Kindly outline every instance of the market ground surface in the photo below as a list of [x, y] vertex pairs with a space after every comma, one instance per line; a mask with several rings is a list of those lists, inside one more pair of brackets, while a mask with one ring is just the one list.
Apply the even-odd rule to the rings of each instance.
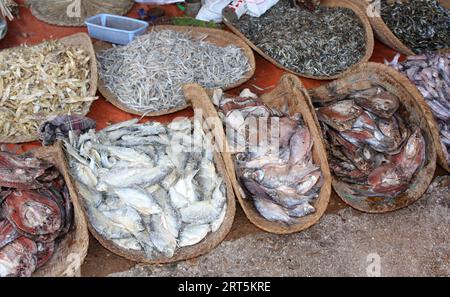
[[[96, 240], [91, 237], [90, 248], [81, 272], [83, 276], [294, 276], [360, 276], [381, 274], [387, 276], [450, 276], [450, 187], [450, 179], [438, 178], [425, 196], [408, 208], [392, 213], [377, 215], [364, 214], [348, 207], [333, 193], [326, 213], [317, 225], [301, 233], [283, 236], [268, 234], [254, 227], [246, 218], [242, 211], [238, 208], [232, 231], [219, 247], [207, 255], [194, 259], [174, 264], [162, 265], [141, 265], [121, 258], [104, 249]], [[0, 42], [0, 49], [16, 46], [22, 43], [34, 44], [50, 38], [58, 38], [78, 32], [86, 32], [86, 28], [68, 28], [52, 26], [39, 21], [26, 9], [22, 8], [20, 18], [9, 24], [8, 36]], [[256, 75], [242, 86], [232, 91], [235, 95], [244, 88], [249, 88], [256, 93], [261, 93], [260, 88], [270, 88], [276, 84], [283, 72], [256, 54]], [[134, 117], [114, 107], [101, 97], [94, 103], [88, 116], [96, 120], [99, 130], [109, 124], [129, 119]], [[370, 61], [379, 62], [392, 59], [396, 53], [376, 41], [374, 53]], [[188, 109], [171, 115], [145, 119], [167, 122], [176, 117], [192, 115], [192, 110]], [[167, 15], [183, 15], [175, 5], [170, 5], [165, 8]], [[307, 88], [313, 88], [325, 82], [301, 79]], [[135, 5], [128, 16], [137, 17], [136, 9], [143, 5]], [[21, 149], [26, 150], [40, 144], [34, 143], [22, 145]], [[438, 165], [437, 176], [445, 175], [443, 171]]]

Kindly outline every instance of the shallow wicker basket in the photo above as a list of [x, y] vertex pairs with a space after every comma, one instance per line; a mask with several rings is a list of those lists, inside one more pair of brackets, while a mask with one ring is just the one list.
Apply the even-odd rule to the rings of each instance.
[[[298, 232], [310, 227], [318, 221], [325, 211], [328, 205], [331, 191], [331, 176], [327, 160], [327, 156], [322, 139], [319, 125], [312, 105], [308, 94], [298, 78], [291, 74], [284, 74], [280, 80], [276, 88], [270, 92], [261, 96], [262, 101], [272, 108], [281, 109], [287, 102], [290, 114], [300, 113], [311, 134], [314, 145], [312, 151], [313, 161], [320, 166], [324, 178], [324, 182], [319, 195], [314, 204], [316, 212], [301, 218], [297, 219], [297, 223], [289, 226], [283, 223], [269, 221], [260, 215], [254, 206], [251, 197], [247, 197], [237, 178], [235, 171], [234, 160], [228, 150], [222, 153], [231, 180], [238, 200], [248, 219], [259, 228], [272, 233], [283, 234]], [[197, 84], [184, 85], [184, 92], [188, 101], [190, 101], [195, 109], [199, 109], [209, 117], [209, 122], [214, 122], [215, 129], [221, 136], [215, 140], [227, 147], [226, 138], [221, 121], [206, 91]]]
[[[229, 45], [233, 45], [242, 49], [250, 64], [251, 69], [238, 81], [230, 85], [223, 86], [225, 90], [234, 88], [244, 83], [252, 77], [255, 71], [256, 66], [255, 62], [255, 58], [251, 49], [245, 42], [235, 35], [223, 30], [207, 28], [184, 26], [162, 25], [150, 27], [149, 31], [173, 30], [179, 32], [190, 32], [194, 37], [208, 35], [204, 40], [210, 43], [221, 47], [225, 47]], [[99, 80], [99, 91], [105, 98], [108, 101], [120, 109], [132, 114], [150, 116], [158, 116], [173, 113], [184, 109], [188, 107], [188, 104], [167, 110], [160, 111], [156, 112], [144, 113], [129, 107], [122, 103], [104, 84], [100, 78]], [[94, 47], [97, 52], [109, 48], [113, 46], [109, 43], [101, 42], [95, 42]]]
[[175, 262], [197, 257], [211, 251], [223, 241], [231, 229], [234, 219], [236, 208], [232, 184], [228, 176], [222, 157], [219, 153], [215, 152], [214, 155], [214, 162], [216, 166], [216, 169], [225, 182], [227, 194], [227, 208], [224, 221], [217, 231], [208, 233], [206, 237], [201, 241], [194, 245], [180, 248], [175, 251], [173, 257], [169, 258], [164, 256], [154, 259], [148, 259], [143, 251], [130, 251], [118, 246], [111, 241], [105, 238], [97, 232], [90, 222], [87, 213], [84, 198], [79, 199], [80, 205], [86, 219], [89, 230], [93, 236], [97, 239], [102, 246], [114, 253], [120, 256], [133, 261], [150, 264], [159, 264]]
[[[375, 35], [377, 39], [389, 47], [403, 54], [408, 55], [415, 55], [414, 51], [406, 46], [402, 41], [400, 41], [383, 20], [381, 16], [377, 16], [377, 14], [368, 13], [371, 9], [367, 0], [349, 0], [359, 7], [367, 15]], [[439, 3], [448, 9], [450, 9], [450, 0], [438, 0]]]
[[[373, 52], [374, 45], [374, 41], [372, 29], [368, 19], [365, 13], [357, 6], [351, 2], [347, 0], [322, 0], [320, 5], [327, 7], [341, 7], [348, 8], [355, 12], [364, 27], [366, 39], [365, 53], [362, 59], [356, 64], [348, 68], [347, 70], [335, 75], [327, 76], [316, 76], [305, 74], [299, 73], [291, 70], [285, 67], [271, 57], [265, 53], [252, 42], [234, 26], [231, 22], [227, 21], [225, 17], [223, 22], [230, 30], [241, 38], [251, 47], [259, 54], [267, 60], [279, 68], [287, 71], [294, 74], [302, 77], [320, 80], [329, 80], [338, 78], [343, 76], [351, 71], [355, 68], [362, 63], [368, 62]], [[296, 38], [293, 35], [292, 38]]]
[[79, 203], [78, 197], [71, 178], [69, 172], [63, 151], [59, 142], [52, 146], [40, 148], [34, 152], [34, 156], [54, 164], [63, 176], [69, 191], [74, 210], [74, 229], [66, 235], [58, 245], [52, 258], [42, 267], [35, 272], [33, 276], [45, 277], [72, 276], [80, 276], [80, 268], [86, 256], [89, 243], [89, 236], [86, 221]]
[[365, 89], [371, 86], [371, 83], [376, 83], [382, 86], [398, 97], [401, 103], [399, 111], [400, 116], [407, 122], [417, 125], [421, 130], [426, 142], [426, 158], [425, 163], [421, 169], [414, 175], [407, 190], [395, 198], [373, 197], [366, 197], [362, 199], [353, 195], [347, 191], [344, 183], [334, 178], [333, 181], [333, 187], [342, 200], [354, 208], [365, 212], [374, 213], [382, 213], [396, 210], [407, 206], [419, 199], [426, 190], [431, 182], [433, 178], [436, 165], [436, 152], [434, 140], [431, 128], [427, 120], [428, 107], [422, 96], [418, 92], [415, 86], [405, 77], [391, 67], [375, 63], [365, 63], [353, 72], [340, 79], [310, 91], [311, 97], [314, 103], [324, 103], [333, 101], [338, 96], [345, 96], [351, 90]]
[[[98, 77], [97, 70], [97, 66], [95, 54], [91, 40], [89, 36], [85, 33], [78, 33], [59, 39], [59, 41], [68, 46], [73, 46], [80, 47], [88, 53], [90, 57], [90, 73], [91, 77], [89, 83], [88, 96], [92, 97], [96, 95], [97, 89]], [[20, 143], [33, 141], [38, 140], [38, 133], [36, 130], [35, 133], [27, 136], [5, 136], [0, 134], [0, 143]], [[79, 114], [84, 116], [88, 113], [93, 101], [89, 102], [85, 102], [83, 110]], [[11, 48], [0, 52], [0, 55], [6, 54], [9, 51], [13, 51], [17, 48]]]
[[[54, 25], [72, 27], [85, 26], [84, 22], [86, 18], [100, 13], [107, 13], [117, 15], [122, 15], [127, 13], [131, 9], [134, 4], [134, 0], [53, 0], [25, 0], [26, 5], [30, 7], [31, 13], [38, 19], [44, 22]], [[76, 17], [77, 11], [77, 5], [79, 5], [79, 11], [80, 15]], [[74, 16], [69, 16], [70, 12]]]

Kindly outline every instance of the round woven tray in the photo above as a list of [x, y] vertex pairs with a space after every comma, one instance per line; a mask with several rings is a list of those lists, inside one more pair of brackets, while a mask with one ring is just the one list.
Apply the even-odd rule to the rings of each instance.
[[[262, 101], [272, 108], [279, 109], [287, 102], [290, 115], [300, 113], [311, 134], [312, 139], [314, 144], [312, 150], [313, 161], [320, 166], [324, 179], [324, 183], [317, 199], [315, 200], [314, 205], [316, 212], [301, 218], [298, 218], [296, 224], [288, 225], [278, 222], [273, 222], [262, 217], [256, 209], [251, 198], [246, 196], [236, 176], [234, 162], [232, 157], [228, 150], [222, 154], [227, 170], [238, 200], [248, 219], [259, 228], [268, 232], [280, 234], [287, 234], [301, 231], [311, 226], [317, 222], [326, 210], [330, 198], [331, 190], [331, 175], [327, 160], [327, 155], [321, 135], [320, 128], [316, 115], [308, 94], [298, 78], [291, 74], [284, 74], [280, 80], [276, 88], [270, 92], [261, 96]], [[184, 92], [186, 97], [192, 104], [194, 108], [198, 108], [211, 119], [215, 119], [215, 130], [221, 135], [215, 140], [221, 143], [226, 143], [226, 138], [221, 121], [206, 91], [198, 85], [184, 85]]]
[[[106, 13], [118, 15], [124, 15], [131, 9], [134, 4], [134, 0], [26, 0], [26, 5], [29, 6], [33, 15], [40, 20], [50, 24], [61, 26], [66, 26], [70, 27], [75, 26], [85, 26], [85, 19], [91, 16], [101, 13]], [[79, 6], [79, 17], [77, 16], [77, 9]]]
[[[370, 58], [373, 52], [374, 45], [374, 41], [372, 29], [368, 19], [363, 11], [357, 6], [351, 2], [347, 0], [322, 0], [320, 5], [327, 7], [343, 7], [351, 9], [359, 18], [363, 26], [365, 31], [366, 41], [365, 53], [362, 59], [356, 64], [350, 67], [345, 71], [336, 75], [328, 76], [316, 76], [305, 74], [299, 73], [291, 70], [285, 67], [279, 63], [271, 57], [265, 53], [252, 42], [243, 34], [231, 23], [224, 18], [224, 24], [234, 33], [244, 40], [250, 47], [267, 60], [276, 66], [291, 73], [302, 77], [314, 79], [319, 80], [329, 80], [338, 78], [343, 76], [355, 69], [361, 64], [367, 62]], [[291, 37], [295, 39], [295, 36]]]
[[[96, 58], [95, 55], [90, 37], [85, 33], [78, 33], [73, 35], [72, 35], [59, 39], [59, 41], [66, 45], [80, 47], [88, 53], [90, 57], [90, 68], [91, 78], [89, 84], [88, 96], [92, 97], [96, 95], [97, 89], [97, 85], [98, 79]], [[30, 135], [24, 136], [5, 136], [0, 134], [0, 143], [20, 143], [33, 141], [38, 140], [38, 133], [36, 130], [35, 133]], [[93, 101], [89, 102], [85, 102], [83, 110], [79, 114], [84, 116], [88, 113]], [[12, 48], [0, 52], [0, 55], [7, 53], [9, 51], [14, 51], [16, 48]]]
[[433, 178], [436, 166], [436, 146], [434, 142], [432, 129], [427, 120], [428, 106], [413, 84], [405, 77], [391, 67], [375, 63], [367, 63], [362, 65], [353, 72], [340, 79], [310, 91], [311, 97], [314, 102], [320, 103], [334, 101], [337, 95], [344, 95], [355, 89], [363, 89], [375, 82], [397, 96], [402, 104], [400, 111], [405, 122], [412, 123], [420, 127], [426, 142], [426, 158], [425, 163], [421, 169], [414, 175], [407, 190], [398, 196], [393, 198], [377, 197], [363, 197], [355, 196], [346, 189], [349, 185], [334, 178], [333, 183], [334, 189], [344, 202], [361, 211], [372, 213], [382, 213], [396, 210], [407, 206], [419, 199], [427, 189]]
[[[251, 69], [237, 82], [230, 85], [223, 86], [223, 89], [228, 90], [239, 86], [251, 78], [254, 74], [256, 66], [255, 62], [255, 58], [251, 49], [245, 42], [235, 35], [223, 30], [207, 28], [186, 26], [158, 25], [150, 28], [149, 31], [171, 30], [181, 32], [190, 32], [194, 37], [208, 35], [204, 40], [210, 43], [221, 47], [225, 47], [229, 45], [233, 45], [242, 49], [250, 64]], [[120, 109], [132, 114], [150, 116], [158, 116], [173, 113], [184, 109], [188, 107], [188, 104], [167, 110], [164, 110], [156, 112], [143, 113], [143, 112], [129, 107], [122, 103], [105, 85], [101, 79], [99, 79], [99, 84], [98, 88], [100, 92], [105, 98], [108, 101]], [[112, 44], [104, 42], [94, 42], [94, 48], [96, 52], [112, 47]]]

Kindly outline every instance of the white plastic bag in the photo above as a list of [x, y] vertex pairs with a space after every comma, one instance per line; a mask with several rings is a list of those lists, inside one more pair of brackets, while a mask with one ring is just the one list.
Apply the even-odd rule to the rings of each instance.
[[227, 5], [231, 3], [231, 1], [229, 0], [205, 0], [204, 4], [199, 11], [196, 17], [196, 19], [197, 19], [205, 21], [213, 21], [218, 23], [222, 21], [222, 11]]
[[136, 3], [150, 4], [155, 5], [162, 5], [175, 3], [182, 2], [186, 2], [183, 0], [135, 0]]
[[[198, 13], [196, 18], [200, 20], [207, 21], [222, 22], [222, 10], [232, 2], [232, 1], [228, 0], [205, 0], [204, 4]], [[246, 13], [254, 17], [258, 17], [265, 13], [268, 9], [275, 5], [279, 0], [246, 0], [241, 3], [236, 3], [242, 1], [234, 1], [233, 0], [233, 5], [245, 6]], [[239, 18], [243, 13], [238, 13]]]
[[246, 0], [247, 12], [250, 16], [256, 17], [260, 17], [263, 14], [269, 9], [276, 4], [279, 0]]

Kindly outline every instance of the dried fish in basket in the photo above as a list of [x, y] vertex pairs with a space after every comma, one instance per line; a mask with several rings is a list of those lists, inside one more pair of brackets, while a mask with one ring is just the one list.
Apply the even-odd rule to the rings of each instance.
[[137, 119], [117, 123], [97, 132], [93, 129], [79, 136], [71, 133], [65, 143], [66, 154], [90, 231], [104, 247], [121, 256], [134, 261], [149, 263], [167, 263], [195, 257], [208, 252], [222, 241], [231, 228], [235, 211], [235, 203], [231, 184], [228, 178], [221, 156], [213, 150], [199, 120], [183, 118], [166, 125], [155, 122], [139, 124]]
[[130, 113], [139, 115], [154, 116], [172, 113], [186, 108], [187, 106], [181, 91], [182, 84], [186, 83], [197, 82], [209, 88], [218, 87], [229, 89], [239, 86], [253, 76], [255, 68], [255, 59], [252, 51], [241, 39], [230, 33], [223, 30], [195, 27], [162, 25], [152, 27], [147, 34], [139, 37], [125, 47], [112, 47], [110, 43], [99, 42], [94, 45], [97, 53], [100, 78], [99, 90], [108, 101], [119, 108]]
[[422, 95], [430, 108], [424, 111], [426, 118], [429, 123], [433, 133], [439, 163], [445, 169], [450, 172], [450, 53], [429, 53], [421, 55], [407, 57], [404, 62], [398, 62], [399, 54], [388, 64], [408, 77]]
[[78, 33], [58, 40], [45, 42], [35, 46], [6, 49], [0, 52], [0, 142], [16, 143], [33, 141], [38, 139], [37, 130], [40, 124], [50, 116], [60, 114], [76, 114], [83, 115], [87, 114], [92, 103], [96, 99], [97, 81], [97, 68], [95, 56], [90, 38], [86, 33]]
[[86, 222], [77, 201], [76, 192], [71, 181], [60, 144], [51, 147], [41, 148], [18, 156], [5, 152], [0, 152], [0, 164], [2, 168], [2, 179], [0, 183], [0, 276], [77, 276], [80, 272], [80, 267], [87, 253], [89, 237]]
[[[245, 178], [241, 173], [240, 160], [232, 149], [230, 139], [235, 140], [231, 136], [229, 128], [233, 126], [230, 121], [227, 125], [227, 135], [225, 135], [221, 118], [224, 114], [218, 113], [211, 101], [220, 105], [220, 93], [215, 92], [211, 100], [206, 91], [197, 85], [184, 85], [184, 92], [187, 100], [191, 101], [195, 111], [199, 110], [207, 115], [221, 137], [215, 140], [223, 145], [222, 154], [237, 197], [246, 215], [251, 222], [263, 230], [274, 233], [283, 234], [298, 232], [307, 228], [316, 223], [326, 210], [331, 192], [331, 176], [326, 157], [326, 152], [321, 137], [320, 129], [309, 97], [298, 78], [290, 74], [285, 74], [274, 90], [260, 97], [261, 101], [254, 101], [248, 98], [227, 99], [223, 102], [222, 109], [236, 112], [236, 119], [247, 112], [252, 113], [257, 110], [261, 112], [262, 117], [268, 111], [283, 115], [279, 111], [284, 111], [304, 123], [296, 129], [290, 129], [299, 123], [293, 118], [282, 116], [280, 120], [280, 135], [275, 131], [275, 137], [284, 149], [278, 157], [274, 154], [267, 156], [262, 152], [262, 156], [245, 164], [265, 167], [263, 163], [269, 163], [276, 159], [281, 160], [289, 152], [290, 158], [295, 164], [300, 164], [304, 161], [301, 156], [305, 157], [312, 148], [312, 159], [305, 163], [317, 165], [315, 173], [303, 175], [315, 178], [321, 175], [320, 182], [310, 183], [312, 187], [316, 187], [317, 192], [311, 192], [311, 205], [304, 203], [304, 197], [295, 193], [301, 186], [306, 184], [302, 178], [295, 175], [282, 175], [284, 179], [294, 179], [292, 185], [298, 183], [296, 189], [281, 184], [276, 190], [286, 190], [293, 195], [280, 195], [267, 198], [267, 192], [276, 193], [271, 190], [260, 192], [260, 184]], [[257, 128], [258, 139], [262, 140], [265, 133], [270, 134], [274, 133], [267, 131], [261, 121]], [[310, 135], [310, 141], [306, 141], [303, 136]], [[273, 202], [276, 197], [280, 198], [277, 203]], [[238, 109], [246, 104], [248, 108]], [[292, 167], [298, 169], [302, 166], [297, 165]], [[269, 175], [276, 172], [265, 171]], [[288, 141], [293, 150], [287, 147]], [[273, 170], [278, 165], [272, 164]], [[258, 200], [255, 207], [254, 199]], [[279, 164], [281, 169], [284, 164]], [[260, 148], [266, 147], [261, 144]]]
[[[448, 37], [443, 37], [444, 35], [449, 36], [449, 17], [450, 1], [446, 0], [427, 0], [421, 1], [413, 0], [398, 2], [400, 1], [379, 0], [369, 4], [369, 0], [350, 0], [362, 10], [366, 11], [375, 35], [377, 39], [393, 49], [405, 55], [413, 55], [420, 52], [433, 51], [440, 49], [444, 50], [449, 47], [449, 42]], [[433, 38], [437, 37], [440, 36], [434, 43]], [[401, 28], [402, 25], [409, 28]], [[407, 10], [410, 15], [406, 16]]]
[[324, 136], [327, 142], [330, 167], [333, 174], [333, 187], [344, 202], [361, 211], [376, 213], [391, 211], [407, 206], [420, 198], [430, 184], [434, 174], [436, 163], [436, 150], [434, 146], [432, 133], [428, 122], [424, 120], [427, 107], [423, 99], [408, 80], [393, 69], [382, 64], [368, 63], [341, 79], [310, 91], [311, 97], [317, 109], [318, 116], [323, 126]]
[[297, 75], [309, 78], [323, 80], [334, 79], [342, 76], [354, 69], [360, 64], [368, 61], [372, 54], [374, 45], [373, 34], [370, 24], [364, 12], [348, 0], [322, 0], [318, 8], [312, 12], [305, 8], [291, 7], [287, 0], [281, 0], [263, 15], [258, 18], [253, 18], [247, 15], [242, 17], [239, 21], [231, 22], [224, 17], [224, 23], [231, 31], [240, 37], [258, 53], [270, 62], [280, 68]]

